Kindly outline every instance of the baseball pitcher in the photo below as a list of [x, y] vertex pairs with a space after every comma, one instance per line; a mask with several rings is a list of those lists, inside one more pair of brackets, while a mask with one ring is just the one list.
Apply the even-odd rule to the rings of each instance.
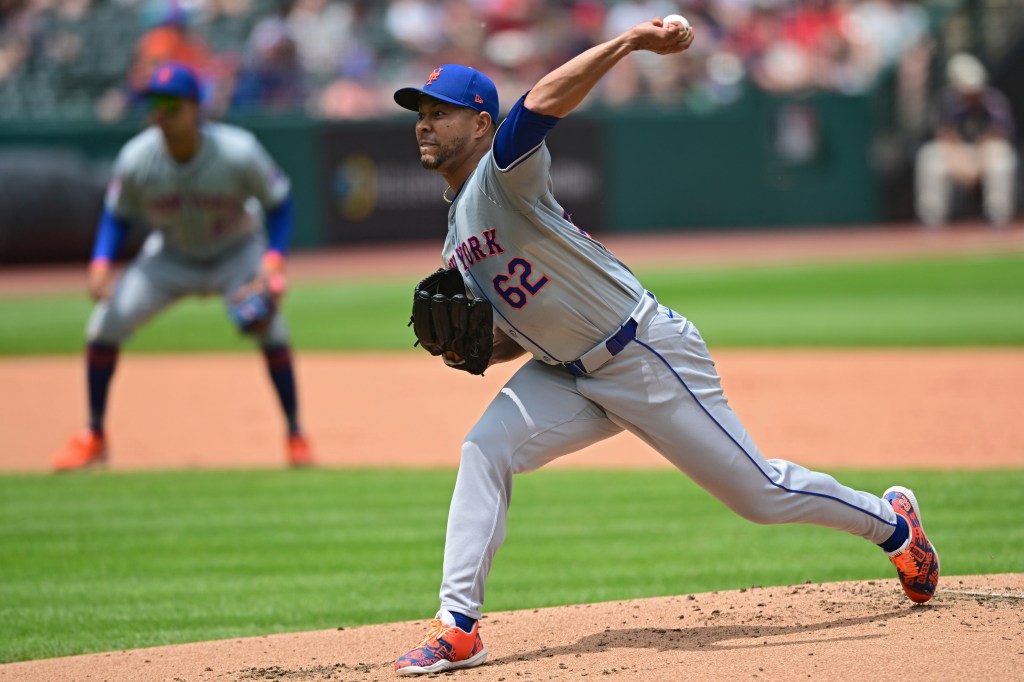
[[[422, 167], [441, 174], [448, 183], [448, 228], [441, 265], [459, 276], [461, 287], [427, 278], [414, 295], [413, 323], [420, 344], [453, 368], [479, 374], [489, 364], [527, 353], [532, 356], [498, 393], [466, 437], [448, 519], [439, 611], [425, 640], [395, 662], [400, 676], [479, 666], [488, 656], [478, 631], [487, 575], [504, 537], [514, 476], [627, 429], [741, 516], [760, 524], [801, 523], [825, 526], [860, 536], [887, 552], [910, 599], [920, 603], [932, 597], [939, 575], [938, 556], [922, 530], [918, 505], [912, 491], [895, 485], [880, 496], [847, 488], [833, 478], [780, 459], [766, 459], [727, 402], [706, 344], [692, 321], [664, 305], [613, 254], [572, 223], [553, 193], [547, 136], [624, 56], [639, 49], [668, 56], [687, 50], [694, 37], [689, 27], [654, 19], [590, 49], [551, 72], [516, 102], [496, 129], [499, 106], [495, 84], [481, 72], [453, 63], [437, 67], [420, 87], [401, 88], [393, 95], [398, 105], [419, 113], [415, 131]], [[487, 325], [492, 343], [480, 343], [475, 323]], [[489, 307], [490, 315], [473, 312], [479, 306]]]

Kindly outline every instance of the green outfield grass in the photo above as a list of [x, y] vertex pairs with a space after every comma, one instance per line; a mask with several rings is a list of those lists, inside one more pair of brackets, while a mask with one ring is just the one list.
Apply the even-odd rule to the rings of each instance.
[[[427, 618], [436, 611], [445, 522], [455, 471], [351, 471], [311, 470], [0, 476], [0, 662], [174, 643]], [[893, 570], [880, 551], [858, 538], [822, 528], [797, 526], [762, 527], [742, 520], [674, 471], [591, 472], [554, 470], [517, 477], [507, 543], [495, 562], [488, 593], [488, 611], [751, 587], [855, 579], [885, 579], [897, 590]], [[836, 477], [851, 486], [879, 493], [894, 481], [917, 489], [928, 533], [941, 551], [945, 576], [1024, 571], [1024, 470], [987, 472], [839, 472]]]
[[[696, 322], [710, 346], [1024, 346], [1024, 253], [819, 265], [773, 266], [713, 269], [640, 270], [641, 279], [660, 299]], [[411, 350], [414, 338], [408, 322], [412, 286], [417, 277], [412, 273], [404, 279], [335, 283], [297, 282], [287, 300], [287, 314], [297, 348], [323, 350]], [[80, 352], [90, 304], [84, 295], [0, 297], [0, 355]], [[139, 351], [245, 350], [251, 344], [231, 329], [219, 299], [187, 300], [146, 326], [128, 346]]]

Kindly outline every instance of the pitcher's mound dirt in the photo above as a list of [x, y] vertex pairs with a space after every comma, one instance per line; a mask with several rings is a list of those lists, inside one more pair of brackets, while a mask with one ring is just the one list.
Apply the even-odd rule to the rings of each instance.
[[[442, 675], [441, 679], [488, 682], [606, 679], [647, 681], [763, 679], [767, 680], [828, 679], [855, 680], [901, 679], [988, 680], [1019, 679], [1024, 659], [1024, 574], [945, 577], [935, 598], [926, 605], [913, 605], [902, 594], [895, 579], [777, 587], [495, 613], [485, 618], [480, 629], [491, 658], [483, 667]], [[0, 666], [0, 680], [107, 681], [116, 682], [172, 681], [323, 680], [371, 682], [396, 679], [392, 659], [417, 643], [426, 631], [427, 621], [419, 621], [97, 654]]]

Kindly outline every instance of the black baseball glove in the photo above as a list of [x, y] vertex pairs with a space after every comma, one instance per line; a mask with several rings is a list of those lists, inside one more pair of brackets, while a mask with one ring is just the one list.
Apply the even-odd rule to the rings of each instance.
[[418, 283], [415, 290], [410, 324], [413, 328], [419, 345], [435, 356], [441, 355], [449, 366], [477, 375], [482, 375], [490, 361], [493, 349], [493, 312], [490, 303], [484, 299], [468, 297], [460, 273], [455, 269], [440, 269]]

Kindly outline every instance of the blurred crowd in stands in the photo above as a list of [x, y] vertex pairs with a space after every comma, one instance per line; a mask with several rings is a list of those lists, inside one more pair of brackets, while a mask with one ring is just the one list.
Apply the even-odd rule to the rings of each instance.
[[[712, 110], [731, 104], [749, 86], [773, 92], [801, 92], [818, 89], [857, 94], [871, 89], [882, 74], [902, 73], [902, 81], [920, 86], [929, 56], [929, 14], [919, 0], [81, 0], [0, 0], [0, 119], [95, 119], [114, 122], [138, 112], [137, 90], [156, 63], [170, 59], [194, 66], [206, 81], [205, 105], [212, 116], [300, 113], [326, 119], [364, 119], [397, 113], [390, 95], [397, 86], [422, 81], [436, 65], [455, 61], [481, 68], [496, 80], [506, 107], [550, 68], [636, 23], [672, 13], [687, 15], [698, 37], [685, 57], [665, 61], [638, 52], [609, 75], [588, 104], [610, 106], [644, 103]], [[908, 101], [924, 101], [923, 93], [910, 93]]]

